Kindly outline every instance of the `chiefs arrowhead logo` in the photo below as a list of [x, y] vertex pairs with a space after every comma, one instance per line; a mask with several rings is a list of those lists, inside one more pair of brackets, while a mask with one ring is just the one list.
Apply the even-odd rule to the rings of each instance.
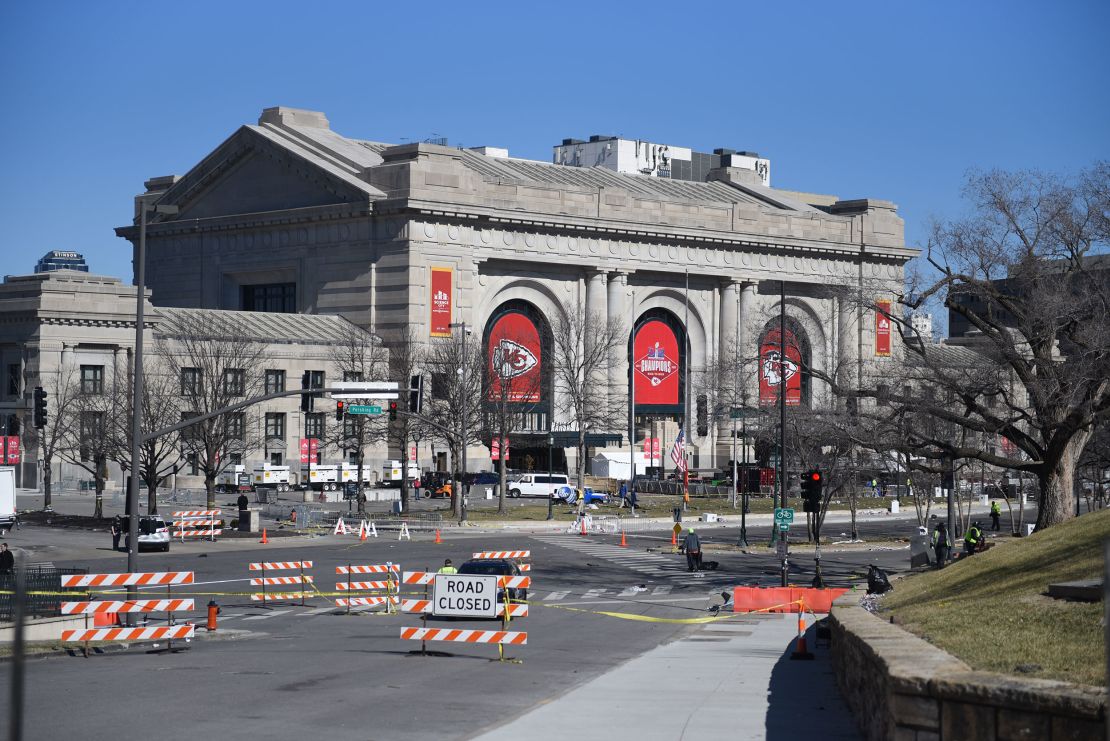
[[776, 351], [769, 351], [764, 356], [761, 372], [764, 382], [768, 386], [779, 386], [784, 380], [781, 376], [785, 375], [786, 382], [798, 372], [798, 365], [789, 359], [785, 359], [781, 364], [781, 375], [780, 372], [780, 353]]
[[538, 361], [534, 354], [526, 347], [509, 339], [501, 339], [495, 348], [492, 361], [494, 370], [500, 378], [507, 380], [519, 377], [529, 372], [538, 365]]

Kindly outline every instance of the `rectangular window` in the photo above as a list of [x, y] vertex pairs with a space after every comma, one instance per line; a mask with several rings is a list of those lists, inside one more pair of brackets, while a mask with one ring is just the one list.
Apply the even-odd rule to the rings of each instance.
[[186, 457], [186, 466], [189, 471], [189, 475], [195, 476], [199, 475], [199, 463], [198, 454], [194, 453], [189, 453]]
[[266, 413], [265, 418], [265, 434], [266, 438], [279, 438], [284, 439], [285, 435], [285, 421], [286, 415], [283, 413]]
[[245, 436], [245, 430], [244, 425], [245, 417], [243, 412], [236, 412], [225, 415], [226, 436], [230, 439], [235, 440], [243, 440]]
[[356, 438], [357, 436], [356, 420], [346, 415], [343, 422], [343, 436], [347, 439]]
[[100, 412], [82, 412], [80, 418], [80, 457], [82, 461], [89, 461], [94, 455], [94, 451], [98, 451], [104, 436], [104, 415]]
[[104, 393], [104, 366], [100, 365], [83, 365], [80, 367], [81, 381], [81, 393], [87, 395], [99, 395]]
[[325, 431], [325, 414], [321, 413], [310, 413], [305, 415], [305, 437], [320, 439], [324, 437]]
[[283, 464], [283, 457], [282, 453], [278, 452], [271, 452], [269, 455], [270, 461], [269, 459], [270, 464], [275, 466], [279, 466]]
[[343, 382], [359, 382], [363, 381], [363, 373], [360, 371], [343, 371]]
[[226, 396], [237, 397], [244, 395], [245, 383], [245, 371], [242, 369], [225, 369], [223, 376], [223, 391]]
[[265, 370], [265, 392], [268, 394], [286, 391], [286, 373], [284, 370], [272, 369]]
[[17, 363], [7, 365], [7, 395], [13, 397], [18, 397], [21, 392], [21, 365]]
[[[202, 423], [197, 424], [182, 428], [179, 432], [182, 442], [193, 442], [201, 439], [202, 427]], [[199, 414], [195, 411], [186, 411], [181, 413], [181, 421], [185, 421]]]
[[196, 396], [201, 394], [202, 371], [198, 368], [185, 367], [181, 369], [181, 396]]
[[309, 388], [317, 389], [318, 388], [325, 388], [325, 371], [312, 370], [308, 371], [309, 376]]
[[245, 285], [241, 287], [242, 305], [242, 310], [277, 313], [296, 313], [296, 283], [275, 283], [273, 284], [265, 284]]
[[242, 453], [229, 453], [229, 463], [232, 465], [242, 465]]

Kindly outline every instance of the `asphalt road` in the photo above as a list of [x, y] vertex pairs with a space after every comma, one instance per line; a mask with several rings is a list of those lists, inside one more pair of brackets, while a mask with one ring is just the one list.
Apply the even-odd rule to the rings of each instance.
[[[314, 734], [331, 739], [466, 738], [500, 725], [657, 646], [699, 631], [702, 626], [626, 620], [597, 614], [602, 611], [666, 618], [697, 617], [722, 601], [720, 593], [737, 584], [777, 584], [779, 563], [773, 553], [758, 547], [745, 554], [732, 548], [732, 529], [702, 529], [708, 559], [719, 561], [719, 571], [689, 575], [683, 556], [671, 554], [667, 532], [633, 533], [625, 549], [614, 536], [582, 538], [559, 533], [524, 535], [449, 532], [445, 544], [434, 545], [426, 535], [399, 543], [391, 533], [364, 543], [335, 536], [273, 540], [266, 547], [249, 540], [176, 544], [169, 554], [142, 554], [143, 570], [194, 570], [198, 584], [173, 594], [197, 593], [196, 621], [203, 623], [203, 607], [213, 597], [222, 607], [219, 632], [199, 637], [183, 653], [152, 653], [147, 645], [85, 658], [61, 656], [28, 661], [26, 675], [26, 735], [28, 739], [84, 738], [105, 739], [149, 733], [168, 739], [205, 737], [292, 739]], [[399, 640], [399, 628], [421, 624], [416, 615], [346, 614], [327, 599], [317, 596], [307, 603], [261, 606], [248, 599], [248, 561], [313, 560], [316, 588], [333, 592], [337, 565], [393, 561], [407, 570], [436, 569], [448, 556], [458, 563], [484, 549], [529, 549], [534, 563], [531, 616], [512, 623], [511, 629], [528, 631], [528, 645], [506, 649], [523, 663], [499, 663], [496, 647], [454, 643], [428, 644], [445, 655], [414, 656], [420, 645]], [[12, 533], [8, 540], [29, 560], [84, 566], [95, 572], [125, 571], [126, 556], [108, 551], [104, 534], [27, 527]], [[905, 567], [909, 555], [904, 546], [869, 550], [866, 545], [846, 550], [827, 548], [822, 565], [829, 584], [854, 584], [874, 560], [889, 568]], [[429, 620], [429, 626], [492, 628], [497, 623]], [[135, 719], [141, 730], [129, 732], [127, 719]], [[147, 590], [151, 596], [164, 596], [164, 588]], [[6, 697], [9, 674], [0, 679]], [[801, 582], [804, 566], [790, 578]]]

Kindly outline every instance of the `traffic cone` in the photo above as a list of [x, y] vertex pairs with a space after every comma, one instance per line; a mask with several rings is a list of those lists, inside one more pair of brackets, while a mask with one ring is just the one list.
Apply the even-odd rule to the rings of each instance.
[[442, 542], [440, 531], [439, 529], [436, 529], [435, 534], [435, 538], [434, 543], [437, 544], [441, 544]]
[[791, 660], [814, 660], [814, 655], [807, 650], [806, 639], [806, 627], [804, 603], [799, 603], [798, 636], [794, 652], [790, 656]]
[[623, 547], [627, 547], [627, 543], [626, 539], [625, 532], [622, 527], [621, 534], [621, 539], [620, 546]]
[[677, 533], [672, 530], [672, 534], [671, 543], [672, 547], [677, 547]]
[[267, 530], [264, 528], [262, 537], [260, 541], [258, 541], [262, 544], [268, 544]]
[[367, 539], [367, 529], [365, 526], [365, 521], [360, 528], [360, 541], [364, 543]]
[[587, 533], [585, 517], [580, 518], [581, 529], [579, 534], [582, 536], [587, 536]]

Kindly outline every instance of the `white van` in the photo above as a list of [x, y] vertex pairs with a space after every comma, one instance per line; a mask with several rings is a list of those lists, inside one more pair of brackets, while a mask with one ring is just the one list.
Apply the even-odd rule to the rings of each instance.
[[525, 497], [548, 497], [561, 486], [567, 486], [569, 482], [568, 476], [563, 474], [530, 473], [521, 475], [509, 483], [509, 495], [514, 498]]
[[15, 526], [17, 521], [15, 475], [15, 467], [1, 467], [0, 472], [0, 535], [4, 534]]

